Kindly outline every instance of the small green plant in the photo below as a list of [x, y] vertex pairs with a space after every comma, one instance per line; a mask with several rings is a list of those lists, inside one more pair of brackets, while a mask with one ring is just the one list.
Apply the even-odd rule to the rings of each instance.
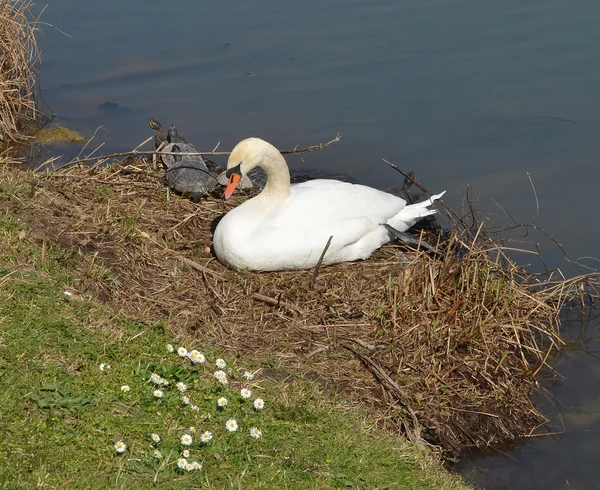
[[90, 398], [83, 396], [74, 396], [70, 395], [68, 386], [62, 386], [54, 384], [46, 384], [39, 388], [39, 393], [31, 395], [31, 399], [37, 403], [38, 407], [42, 409], [59, 408], [72, 409], [84, 407], [92, 402]]

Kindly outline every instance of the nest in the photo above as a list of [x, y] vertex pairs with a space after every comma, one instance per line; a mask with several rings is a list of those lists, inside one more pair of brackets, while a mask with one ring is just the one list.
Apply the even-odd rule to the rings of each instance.
[[39, 61], [39, 53], [34, 35], [38, 25], [37, 20], [32, 19], [30, 8], [33, 3], [29, 0], [0, 0], [0, 145], [7, 146], [11, 143], [21, 143], [29, 139], [27, 135], [37, 129], [42, 116], [38, 108], [36, 73], [36, 65]]
[[162, 323], [182, 338], [194, 338], [228, 353], [255, 360], [257, 364], [275, 362], [292, 375], [312, 379], [368, 407], [382, 425], [405, 434], [410, 439], [439, 445], [454, 457], [476, 448], [497, 449], [532, 433], [547, 421], [530, 401], [537, 375], [551, 353], [561, 345], [557, 330], [560, 309], [570, 292], [568, 280], [542, 285], [511, 261], [480, 225], [477, 229], [455, 218], [452, 233], [440, 247], [446, 250], [444, 259], [421, 251], [400, 250], [399, 245], [387, 245], [366, 261], [323, 267], [319, 270], [272, 273], [236, 272], [221, 265], [211, 252], [212, 231], [218, 218], [247, 197], [238, 195], [230, 201], [210, 197], [197, 204], [169, 193], [158, 174], [141, 161], [128, 161], [102, 168], [76, 168], [49, 174], [27, 174], [34, 195], [24, 203], [21, 192], [20, 208], [39, 239], [60, 249], [62, 259], [75, 265], [74, 287], [79, 294], [101, 300], [114, 310], [151, 325]]

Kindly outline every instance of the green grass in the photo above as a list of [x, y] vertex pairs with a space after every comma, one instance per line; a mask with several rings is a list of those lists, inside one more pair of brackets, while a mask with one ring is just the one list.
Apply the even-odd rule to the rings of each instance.
[[[109, 311], [93, 301], [64, 295], [77, 260], [60, 250], [46, 250], [44, 263], [40, 246], [30, 238], [31, 234], [18, 219], [0, 212], [0, 435], [0, 488], [165, 489], [207, 488], [212, 489], [318, 489], [341, 488], [370, 489], [433, 489], [466, 488], [458, 479], [449, 475], [424, 452], [401, 438], [373, 428], [366, 414], [310, 382], [294, 378], [276, 370], [247, 384], [236, 373], [243, 368], [259, 368], [245, 365], [244, 359], [229, 359], [214, 346], [198, 346], [190, 339], [173, 340], [164, 324], [146, 325]], [[201, 471], [182, 472], [174, 464], [182, 449], [179, 439], [192, 425], [198, 430], [189, 452], [205, 466]], [[210, 365], [197, 367], [165, 349], [168, 343], [202, 350]], [[225, 389], [212, 376], [215, 358], [222, 353], [228, 363], [230, 383]], [[147, 380], [154, 371], [171, 382], [161, 401], [151, 396], [155, 387]], [[181, 380], [190, 386], [188, 393], [198, 412], [182, 404], [173, 384]], [[158, 446], [164, 458], [155, 460], [149, 434], [158, 433], [162, 439]], [[225, 421], [233, 416], [242, 428], [233, 434], [225, 431]], [[198, 442], [200, 432], [210, 429], [215, 437], [207, 447]], [[249, 385], [254, 393], [250, 401], [240, 399], [239, 387]], [[264, 437], [253, 440], [247, 432], [252, 425], [261, 428]], [[254, 411], [251, 400], [258, 396], [265, 400], [264, 411]], [[224, 394], [230, 403], [223, 412], [216, 409], [216, 400]], [[118, 455], [113, 447], [118, 439], [128, 444], [124, 455]], [[119, 390], [124, 383], [132, 388], [128, 394]], [[100, 363], [110, 364], [111, 369], [99, 370]], [[277, 366], [276, 359], [266, 364]]]

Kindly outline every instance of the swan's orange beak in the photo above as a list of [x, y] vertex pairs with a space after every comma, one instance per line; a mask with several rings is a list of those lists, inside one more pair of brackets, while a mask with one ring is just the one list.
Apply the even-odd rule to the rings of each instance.
[[241, 175], [236, 173], [232, 173], [229, 178], [227, 187], [226, 188], [224, 193], [224, 197], [226, 200], [230, 198], [236, 187], [239, 181], [240, 181]]

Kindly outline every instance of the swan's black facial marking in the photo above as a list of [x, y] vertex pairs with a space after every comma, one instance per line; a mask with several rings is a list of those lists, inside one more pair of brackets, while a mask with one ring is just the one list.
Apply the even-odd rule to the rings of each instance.
[[226, 173], [226, 177], [228, 178], [231, 177], [232, 174], [236, 174], [240, 176], [241, 176], [241, 170], [240, 166], [243, 161], [243, 159], [239, 164], [234, 167], [227, 169]]

